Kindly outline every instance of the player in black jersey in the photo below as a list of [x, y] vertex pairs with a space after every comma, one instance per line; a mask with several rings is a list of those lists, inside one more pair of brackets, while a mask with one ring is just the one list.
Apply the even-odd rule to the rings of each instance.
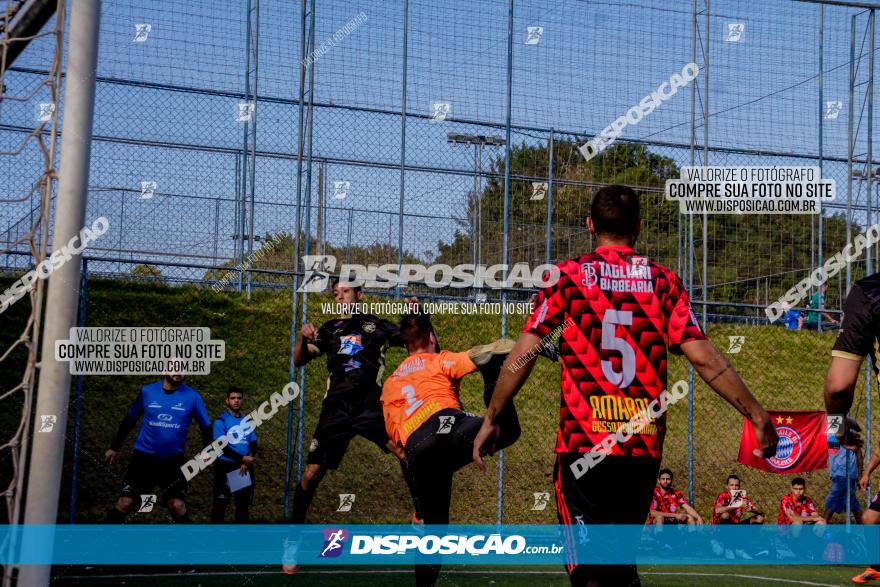
[[[392, 452], [400, 459], [401, 467], [411, 495], [415, 496], [413, 479], [407, 467], [403, 450], [389, 440], [380, 401], [385, 351], [390, 346], [404, 346], [398, 327], [389, 322], [369, 314], [354, 313], [325, 322], [319, 329], [310, 323], [304, 325], [299, 334], [294, 350], [295, 366], [302, 366], [322, 355], [326, 355], [329, 379], [318, 422], [309, 447], [306, 469], [301, 480], [295, 488], [290, 521], [295, 524], [303, 524], [317, 488], [327, 469], [337, 469], [352, 438], [359, 435], [373, 442], [385, 452]], [[350, 287], [333, 283], [333, 294], [337, 304], [353, 306], [361, 301], [363, 294], [361, 287]], [[290, 573], [296, 572], [295, 551], [289, 548], [285, 550], [284, 571]], [[414, 496], [414, 522], [421, 522], [421, 516]]]
[[[847, 414], [852, 406], [854, 389], [861, 371], [862, 362], [866, 356], [870, 358], [875, 377], [880, 373], [878, 362], [878, 338], [880, 334], [880, 272], [855, 282], [846, 299], [842, 329], [832, 349], [832, 358], [824, 388], [825, 407], [828, 414]], [[864, 524], [880, 524], [880, 491], [873, 498], [862, 518]], [[855, 583], [864, 584], [873, 581], [880, 581], [880, 563], [875, 563], [851, 580]], [[837, 432], [838, 439], [843, 440], [857, 435], [857, 424], [847, 416]], [[859, 482], [862, 489], [867, 489], [868, 478], [872, 471], [880, 465], [880, 448], [874, 454]]]

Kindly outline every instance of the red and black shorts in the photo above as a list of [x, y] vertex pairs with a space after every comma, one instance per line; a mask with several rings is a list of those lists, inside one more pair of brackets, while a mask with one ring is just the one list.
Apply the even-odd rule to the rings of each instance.
[[[583, 585], [590, 581], [599, 581], [603, 584], [627, 586], [640, 584], [635, 565], [603, 565], [598, 562], [607, 559], [602, 552], [614, 552], [620, 546], [604, 541], [590, 541], [587, 526], [593, 524], [615, 524], [632, 525], [634, 534], [626, 540], [635, 543], [640, 539], [640, 529], [649, 513], [660, 462], [650, 457], [632, 457], [608, 456], [577, 478], [571, 468], [572, 463], [584, 455], [575, 453], [562, 453], [557, 455], [554, 477], [559, 523], [566, 527], [567, 567], [572, 585]], [[578, 560], [578, 551], [591, 553], [588, 561]]]

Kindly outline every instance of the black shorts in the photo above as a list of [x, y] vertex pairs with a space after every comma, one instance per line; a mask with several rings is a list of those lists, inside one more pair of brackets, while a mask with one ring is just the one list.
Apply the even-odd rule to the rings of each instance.
[[351, 401], [343, 398], [328, 396], [323, 402], [319, 420], [312, 438], [306, 464], [318, 464], [330, 469], [337, 469], [351, 440], [355, 435], [359, 435], [374, 443], [385, 452], [389, 452], [387, 445], [389, 438], [386, 431], [385, 422], [381, 404], [378, 399]]
[[228, 504], [231, 497], [234, 497], [235, 504], [242, 505], [252, 505], [255, 485], [255, 472], [253, 464], [248, 468], [252, 482], [250, 486], [240, 489], [233, 494], [228, 484], [227, 473], [240, 470], [240, 465], [232, 461], [224, 460], [218, 458], [214, 463], [213, 500], [215, 504]]
[[[603, 552], [611, 553], [620, 546], [616, 544], [590, 542], [586, 528], [578, 529], [579, 525], [600, 524], [619, 524], [632, 525], [634, 535], [625, 539], [634, 543], [640, 539], [640, 528], [647, 518], [660, 465], [659, 461], [649, 457], [633, 457], [607, 456], [577, 479], [570, 467], [582, 454], [564, 453], [557, 455], [554, 477], [559, 523], [566, 527], [567, 567], [572, 585], [582, 585], [590, 581], [597, 581], [603, 585], [638, 586], [639, 580], [635, 565], [601, 565], [594, 562], [604, 560]], [[582, 552], [590, 552], [592, 564], [582, 564], [577, 557], [578, 545]]]
[[185, 463], [184, 454], [161, 458], [136, 450], [133, 453], [124, 477], [122, 489], [119, 496], [134, 499], [136, 507], [140, 507], [141, 495], [151, 495], [157, 486], [161, 492], [160, 501], [163, 505], [170, 499], [186, 500], [187, 482], [180, 467]]
[[[472, 462], [473, 443], [483, 423], [483, 417], [454, 408], [447, 408], [437, 411], [408, 437], [405, 448], [408, 466], [416, 468], [423, 462], [428, 462], [431, 468], [439, 468], [449, 472], [453, 472]], [[495, 442], [495, 450], [501, 450], [511, 445], [519, 438], [521, 431], [515, 407], [512, 402], [495, 420], [501, 431]]]
[[880, 490], [874, 496], [867, 508], [876, 512], [880, 512]]
[[405, 448], [407, 463], [410, 467], [417, 467], [425, 461], [433, 468], [441, 469], [447, 472], [454, 472], [472, 461], [473, 442], [483, 423], [482, 417], [452, 407], [440, 410], [431, 416], [408, 437]]

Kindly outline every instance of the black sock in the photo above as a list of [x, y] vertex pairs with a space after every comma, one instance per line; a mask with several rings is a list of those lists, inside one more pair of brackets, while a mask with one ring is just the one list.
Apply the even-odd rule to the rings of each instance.
[[182, 516], [176, 517], [172, 513], [172, 518], [174, 523], [181, 524], [193, 524], [188, 512], [185, 512]]
[[411, 496], [416, 517], [419, 519], [423, 519], [417, 496], [415, 480], [412, 470], [405, 461], [400, 461], [403, 477], [408, 487]]
[[306, 491], [301, 484], [297, 484], [294, 493], [290, 523], [295, 524], [304, 524], [306, 515], [312, 501], [314, 495], [314, 491]]
[[436, 584], [438, 578], [441, 570], [441, 565], [416, 565], [415, 568], [416, 583], [417, 587], [431, 587]]
[[211, 514], [211, 524], [220, 524], [224, 523], [225, 519], [225, 513], [226, 509], [225, 505], [216, 505], [212, 507]]
[[249, 508], [245, 505], [240, 506], [236, 506], [235, 513], [235, 523], [247, 523], [249, 520]]
[[492, 397], [496, 383], [500, 375], [500, 373], [507, 356], [506, 354], [499, 354], [491, 356], [487, 363], [477, 366], [483, 377], [484, 383], [484, 405], [488, 407]]
[[104, 521], [105, 524], [120, 524], [124, 523], [127, 517], [127, 514], [120, 511], [114, 507], [109, 510], [108, 511]]
[[521, 436], [521, 428], [516, 409], [512, 399], [508, 404], [495, 418], [495, 424], [499, 425], [500, 435], [496, 442], [496, 450], [501, 450], [513, 444]]

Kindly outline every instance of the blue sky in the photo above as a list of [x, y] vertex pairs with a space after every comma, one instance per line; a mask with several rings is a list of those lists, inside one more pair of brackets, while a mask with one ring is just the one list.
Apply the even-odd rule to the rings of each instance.
[[[109, 247], [209, 261], [216, 245], [220, 258], [231, 256], [236, 149], [242, 148], [243, 126], [234, 119], [245, 76], [245, 2], [229, 3], [226, 11], [206, 0], [169, 3], [124, 0], [103, 3], [99, 74], [112, 79], [233, 93], [220, 96], [99, 83], [94, 133], [128, 142], [96, 141], [93, 151], [89, 216], [107, 215], [113, 227], [105, 238]], [[691, 60], [691, 2], [684, 0], [639, 0], [628, 2], [559, 1], [514, 3], [513, 124], [593, 135]], [[763, 1], [713, 1], [709, 35], [711, 146], [818, 154], [818, 5], [786, 0]], [[496, 125], [506, 122], [507, 1], [409, 1], [407, 112], [428, 116], [433, 101], [451, 102], [452, 117]], [[341, 161], [328, 166], [328, 181], [351, 181], [346, 199], [332, 201], [328, 237], [336, 244], [345, 243], [349, 206], [354, 209], [355, 243], [396, 242], [401, 130], [399, 116], [325, 108], [315, 110], [314, 155]], [[367, 20], [316, 60], [315, 97], [319, 103], [398, 112], [402, 104], [403, 2], [323, 0], [318, 2], [316, 40], [318, 46], [363, 11]], [[447, 131], [503, 135], [503, 128], [457, 122], [437, 123], [411, 116], [407, 125], [406, 164], [436, 171], [407, 173], [405, 207], [407, 214], [404, 238], [406, 248], [419, 253], [451, 239], [471, 185], [472, 151], [446, 143]], [[292, 229], [294, 218], [297, 109], [271, 100], [259, 103], [257, 118], [259, 158], [255, 185], [257, 234]], [[262, 0], [258, 94], [289, 101], [298, 97], [299, 2]], [[825, 101], [840, 100], [844, 107], [837, 119], [824, 121], [824, 155], [846, 157], [850, 16], [857, 13], [857, 54], [867, 55], [866, 16], [860, 9], [825, 7]], [[690, 90], [684, 89], [636, 126], [627, 128], [623, 137], [687, 144], [690, 139]], [[20, 157], [3, 159], [11, 193], [21, 193], [35, 177], [39, 158], [32, 146]], [[43, 90], [26, 104], [4, 103], [0, 124], [31, 127], [37, 103], [47, 100]], [[16, 66], [45, 69], [52, 49], [48, 38], [31, 46]], [[795, 160], [713, 153], [711, 164], [793, 164]], [[34, 88], [39, 76], [12, 72], [7, 83], [18, 95]], [[860, 112], [865, 86], [857, 88], [858, 153], [864, 153], [865, 111]], [[12, 204], [0, 219], [1, 228], [26, 215], [27, 204]], [[845, 198], [845, 165], [827, 165], [825, 174], [837, 178], [839, 198]], [[726, 42], [727, 25], [741, 22], [745, 27], [741, 42]], [[157, 196], [140, 200], [140, 181], [157, 181]], [[683, 165], [689, 159], [688, 149], [657, 148]], [[514, 134], [514, 142], [546, 141], [547, 132]], [[527, 27], [544, 27], [539, 45], [526, 45]], [[134, 42], [136, 23], [152, 26], [146, 42]], [[0, 131], [4, 151], [22, 136]], [[705, 43], [705, 16], [699, 16], [699, 35]], [[867, 59], [860, 64], [859, 82], [866, 80]]]

